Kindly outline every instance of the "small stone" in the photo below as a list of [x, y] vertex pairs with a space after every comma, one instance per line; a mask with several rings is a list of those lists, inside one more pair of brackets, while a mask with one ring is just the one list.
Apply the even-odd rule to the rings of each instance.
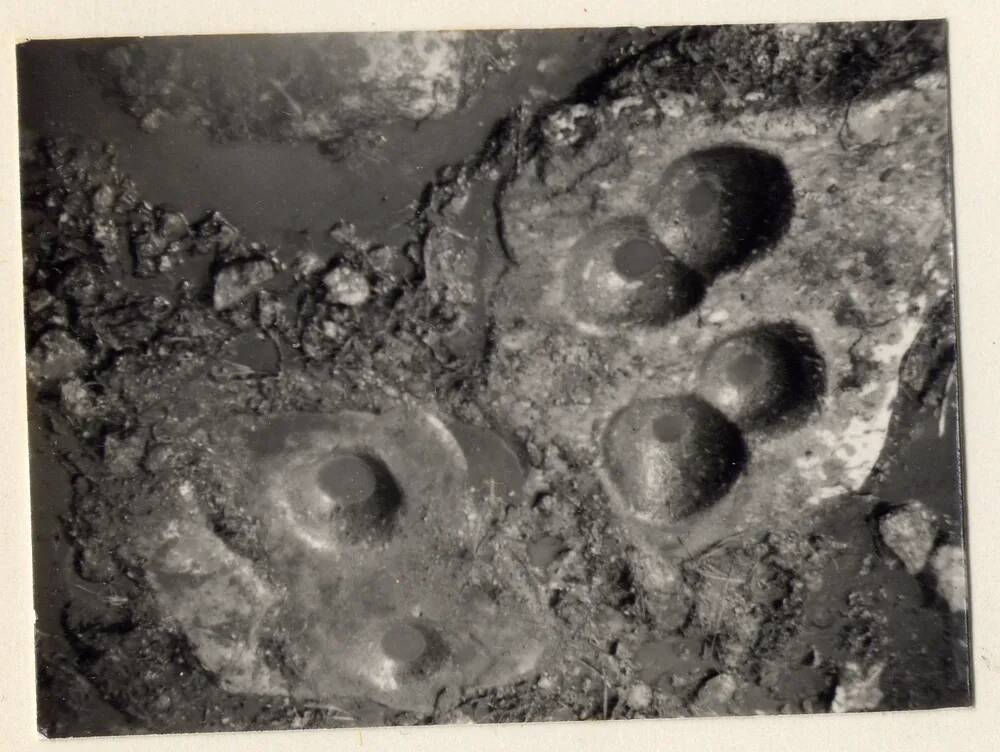
[[95, 583], [107, 583], [114, 579], [119, 573], [119, 566], [113, 555], [109, 550], [95, 545], [81, 548], [77, 553], [75, 561], [77, 572], [82, 579]]
[[335, 242], [341, 243], [350, 247], [357, 247], [360, 243], [355, 226], [351, 222], [339, 221], [332, 225], [328, 232], [328, 237]]
[[910, 501], [902, 508], [891, 511], [879, 519], [879, 529], [883, 542], [903, 563], [906, 569], [911, 575], [915, 575], [923, 569], [933, 548], [938, 529], [936, 516], [918, 501]]
[[350, 306], [358, 306], [366, 302], [370, 294], [370, 286], [364, 276], [358, 271], [345, 267], [338, 267], [330, 272], [324, 277], [323, 281], [327, 288], [332, 302]]
[[212, 252], [227, 253], [235, 244], [239, 237], [238, 231], [218, 212], [213, 212], [197, 223], [195, 229], [196, 241], [192, 249], [203, 254]]
[[556, 148], [570, 146], [580, 142], [585, 136], [593, 130], [593, 109], [585, 104], [564, 105], [546, 118], [542, 124], [542, 131], [548, 142]]
[[133, 236], [131, 240], [131, 247], [134, 264], [133, 274], [140, 277], [149, 277], [161, 270], [162, 261], [167, 251], [167, 243], [161, 236], [150, 232], [143, 232]]
[[626, 699], [628, 706], [637, 710], [642, 710], [648, 708], [652, 702], [653, 695], [652, 690], [647, 684], [641, 682], [632, 686], [629, 690]]
[[115, 195], [113, 188], [109, 185], [105, 184], [96, 189], [92, 196], [92, 205], [95, 212], [102, 214], [110, 211], [114, 203]]
[[736, 680], [732, 675], [723, 673], [712, 677], [706, 681], [698, 691], [694, 705], [696, 710], [706, 714], [724, 714], [727, 710], [727, 705], [734, 696], [737, 686]]
[[62, 380], [83, 366], [87, 359], [87, 350], [65, 330], [53, 329], [43, 334], [29, 353], [28, 362], [28, 374], [37, 383]]
[[166, 114], [161, 108], [155, 108], [144, 115], [139, 121], [139, 128], [143, 131], [147, 133], [155, 132], [161, 126], [163, 118]]
[[233, 306], [251, 294], [262, 284], [274, 277], [275, 270], [271, 262], [263, 259], [257, 259], [230, 264], [223, 268], [216, 274], [213, 295], [213, 304], [216, 310], [224, 310]]
[[872, 710], [876, 709], [882, 700], [883, 694], [879, 687], [880, 678], [885, 667], [884, 663], [873, 664], [867, 671], [863, 670], [859, 664], [849, 661], [845, 666], [839, 678], [830, 710], [837, 713]]
[[115, 265], [119, 260], [124, 247], [124, 233], [115, 223], [112, 218], [96, 216], [93, 220], [93, 239], [100, 250], [101, 256], [104, 262], [111, 266]]
[[156, 474], [180, 466], [184, 461], [184, 457], [182, 451], [178, 449], [175, 445], [163, 443], [151, 447], [144, 457], [142, 463], [144, 468], [151, 473]]
[[184, 215], [179, 212], [167, 210], [159, 216], [158, 229], [159, 234], [168, 242], [173, 242], [181, 239], [188, 235], [189, 229], [189, 225]]
[[929, 563], [931, 571], [935, 575], [937, 592], [948, 604], [952, 612], [964, 612], [967, 608], [967, 587], [964, 549], [958, 545], [945, 545], [937, 548], [931, 557]]
[[60, 388], [60, 401], [67, 414], [79, 419], [93, 418], [99, 411], [99, 406], [93, 394], [79, 378], [73, 377], [63, 382]]
[[105, 468], [114, 476], [126, 476], [133, 475], [138, 471], [140, 463], [145, 453], [145, 439], [139, 435], [135, 435], [124, 437], [108, 434], [104, 440], [103, 453]]
[[295, 273], [303, 277], [308, 276], [320, 270], [324, 263], [318, 255], [310, 251], [304, 253], [296, 259], [295, 266]]
[[411, 278], [415, 270], [413, 262], [397, 249], [390, 246], [376, 246], [367, 253], [367, 260], [375, 271], [382, 275], [391, 279], [407, 279]]
[[324, 336], [329, 339], [335, 341], [339, 341], [345, 338], [347, 331], [345, 327], [333, 321], [327, 320], [322, 323], [322, 331]]
[[36, 289], [27, 294], [26, 300], [28, 311], [33, 314], [37, 314], [53, 304], [55, 300], [54, 296], [49, 291], [42, 289]]

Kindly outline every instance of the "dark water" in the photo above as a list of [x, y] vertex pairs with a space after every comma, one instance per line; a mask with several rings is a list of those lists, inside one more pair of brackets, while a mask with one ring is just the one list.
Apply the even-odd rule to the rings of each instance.
[[[477, 152], [495, 123], [524, 100], [538, 103], [567, 96], [578, 82], [594, 71], [614, 31], [524, 32], [515, 69], [488, 80], [486, 88], [466, 107], [434, 121], [389, 123], [380, 131], [386, 140], [375, 153], [358, 153], [339, 163], [322, 156], [314, 144], [261, 142], [215, 143], [204, 130], [167, 120], [155, 133], [141, 133], [134, 120], [101, 94], [76, 63], [79, 50], [92, 45], [78, 40], [27, 43], [18, 49], [19, 104], [22, 127], [36, 134], [76, 135], [111, 142], [118, 148], [121, 167], [134, 178], [147, 201], [172, 205], [192, 219], [211, 209], [219, 210], [249, 238], [280, 247], [289, 242], [322, 244], [329, 226], [342, 219], [354, 222], [362, 236], [384, 244], [405, 238], [413, 203], [439, 167], [463, 160]], [[291, 233], [308, 233], [295, 242]]]

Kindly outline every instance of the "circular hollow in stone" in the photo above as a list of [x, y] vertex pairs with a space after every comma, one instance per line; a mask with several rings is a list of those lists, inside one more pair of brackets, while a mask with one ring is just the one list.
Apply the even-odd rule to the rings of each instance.
[[332, 508], [332, 523], [340, 529], [350, 542], [384, 538], [391, 536], [402, 504], [402, 493], [388, 468], [379, 459], [363, 453], [345, 453], [332, 458], [319, 469], [316, 479], [320, 489], [330, 499]]
[[706, 180], [702, 180], [695, 184], [687, 193], [684, 198], [684, 206], [687, 212], [694, 216], [698, 216], [707, 214], [717, 206], [720, 197], [716, 189], [712, 183]]
[[565, 269], [565, 300], [578, 320], [597, 325], [633, 325], [662, 326], [685, 315], [701, 301], [705, 287], [700, 276], [683, 264], [651, 233], [645, 220], [637, 217], [618, 219], [599, 227], [580, 241], [569, 251], [570, 257]]
[[779, 157], [749, 146], [726, 144], [692, 152], [676, 160], [668, 166], [658, 188], [650, 216], [650, 227], [671, 252], [684, 263], [709, 278], [746, 262], [757, 252], [777, 242], [786, 230], [794, 211], [793, 185], [787, 170]]
[[727, 376], [732, 383], [753, 383], [759, 380], [765, 372], [766, 364], [760, 354], [752, 352], [739, 354], [727, 368]]
[[377, 480], [370, 462], [364, 458], [356, 455], [343, 455], [330, 460], [319, 472], [318, 478], [320, 485], [332, 498], [340, 500], [347, 504], [355, 504], [365, 501], [374, 494], [377, 486]]
[[715, 343], [706, 354], [698, 373], [699, 393], [745, 430], [760, 429], [780, 423], [794, 423], [805, 417], [817, 407], [826, 387], [825, 364], [810, 333], [793, 322], [775, 322], [740, 331]]
[[409, 624], [402, 623], [393, 625], [384, 633], [381, 643], [382, 648], [386, 655], [398, 662], [407, 664], [415, 662], [427, 651], [428, 643], [422, 632], [417, 628]]
[[663, 250], [658, 244], [642, 238], [635, 238], [626, 241], [613, 250], [613, 267], [621, 276], [631, 279], [641, 279], [656, 269], [660, 264], [663, 258]]
[[602, 440], [603, 459], [606, 472], [605, 479], [614, 494], [631, 514], [654, 523], [672, 523], [710, 505], [725, 495], [743, 470], [747, 460], [747, 450], [740, 430], [712, 405], [693, 394], [669, 397], [637, 400], [625, 407], [612, 418]]
[[667, 410], [667, 411], [655, 418], [652, 424], [652, 433], [658, 440], [664, 443], [673, 443], [678, 441], [682, 438], [687, 427], [687, 421], [682, 411]]
[[407, 620], [392, 624], [383, 634], [380, 643], [381, 652], [395, 664], [394, 672], [402, 678], [427, 677], [440, 669], [450, 655], [449, 649], [436, 628], [420, 620]]

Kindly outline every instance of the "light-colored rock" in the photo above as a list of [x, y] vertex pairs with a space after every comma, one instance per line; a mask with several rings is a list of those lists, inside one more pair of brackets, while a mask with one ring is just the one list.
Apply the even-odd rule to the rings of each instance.
[[964, 549], [959, 545], [944, 545], [936, 549], [930, 558], [929, 566], [936, 579], [936, 587], [938, 592], [947, 603], [953, 612], [964, 612], [967, 608], [967, 582]]
[[275, 276], [275, 270], [273, 265], [270, 261], [263, 259], [253, 259], [233, 263], [223, 268], [216, 274], [213, 293], [213, 303], [216, 310], [224, 310], [232, 307], [254, 292], [263, 284]]
[[81, 368], [87, 360], [87, 350], [65, 330], [53, 329], [43, 334], [28, 355], [27, 369], [29, 378], [36, 383], [62, 380]]
[[832, 712], [839, 713], [858, 711], [875, 710], [882, 701], [883, 694], [879, 686], [881, 676], [885, 667], [885, 663], [877, 663], [864, 670], [858, 663], [848, 662], [841, 673], [830, 708]]
[[732, 699], [737, 689], [737, 680], [730, 674], [723, 673], [715, 676], [706, 681], [699, 690], [692, 708], [695, 713], [702, 715], [720, 715], [726, 713], [728, 704]]
[[644, 683], [640, 682], [632, 686], [629, 690], [626, 699], [628, 706], [634, 709], [641, 710], [648, 708], [652, 701], [653, 696], [652, 689]]
[[918, 501], [911, 501], [905, 506], [887, 513], [879, 521], [879, 530], [883, 541], [902, 562], [910, 574], [915, 575], [923, 569], [933, 548], [938, 529], [936, 516]]
[[327, 274], [323, 280], [332, 302], [353, 307], [361, 305], [368, 300], [370, 293], [370, 286], [363, 274], [347, 267], [338, 267]]

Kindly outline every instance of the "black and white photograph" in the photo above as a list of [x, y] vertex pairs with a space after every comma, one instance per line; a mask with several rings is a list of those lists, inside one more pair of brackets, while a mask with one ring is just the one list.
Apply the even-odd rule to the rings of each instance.
[[559, 722], [925, 710], [973, 705], [958, 317], [952, 133], [947, 20], [789, 23], [785, 24], [145, 36], [23, 40], [16, 49], [23, 289], [38, 730], [45, 738], [360, 727]]

